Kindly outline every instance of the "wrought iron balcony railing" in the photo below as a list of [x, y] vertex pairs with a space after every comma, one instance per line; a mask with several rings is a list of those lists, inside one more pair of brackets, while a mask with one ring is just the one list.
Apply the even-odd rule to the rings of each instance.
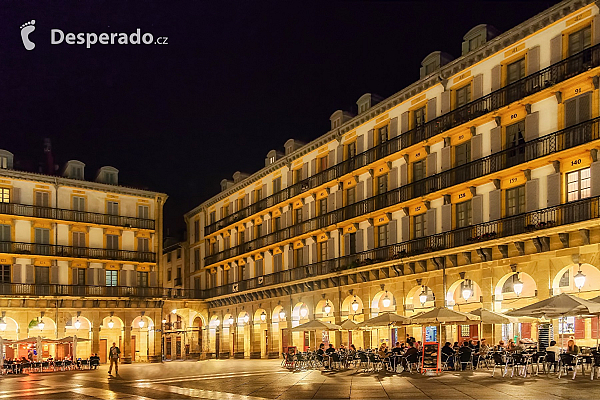
[[600, 196], [599, 196], [504, 218], [442, 233], [419, 238], [325, 261], [302, 266], [209, 289], [204, 292], [205, 298], [210, 298], [233, 294], [246, 290], [255, 289], [267, 286], [286, 283], [373, 264], [395, 260], [401, 262], [404, 258], [472, 244], [479, 244], [485, 248], [485, 242], [490, 240], [508, 237], [529, 232], [538, 232], [542, 236], [545, 229], [600, 218]]
[[71, 210], [13, 203], [0, 203], [0, 214], [61, 220], [68, 221], [126, 227], [155, 230], [155, 221], [152, 219], [148, 219], [132, 217]]
[[243, 208], [205, 227], [205, 235], [208, 235], [268, 208], [280, 203], [301, 193], [319, 186], [327, 182], [334, 180], [392, 154], [402, 149], [413, 145], [510, 104], [582, 73], [592, 68], [600, 66], [600, 44], [574, 55], [495, 91], [423, 124], [396, 137], [384, 142], [353, 157], [329, 168]]
[[213, 264], [287, 239], [323, 228], [403, 202], [423, 196], [462, 183], [484, 176], [552, 154], [600, 139], [600, 118], [595, 118], [522, 144], [445, 171], [355, 203], [269, 234], [205, 257], [206, 265]]
[[156, 255], [152, 252], [146, 252], [123, 250], [117, 250], [70, 246], [16, 242], [0, 241], [0, 253], [4, 253], [24, 255], [39, 255], [57, 257], [69, 257], [93, 259], [139, 262], [156, 262]]
[[193, 298], [199, 299], [204, 297], [203, 290], [197, 290], [171, 289], [156, 287], [104, 286], [80, 285], [44, 284], [8, 283], [0, 283], [0, 296], [71, 296], [96, 298], [101, 297], [121, 297], [134, 298], [138, 297], [147, 298], [166, 298], [170, 299]]

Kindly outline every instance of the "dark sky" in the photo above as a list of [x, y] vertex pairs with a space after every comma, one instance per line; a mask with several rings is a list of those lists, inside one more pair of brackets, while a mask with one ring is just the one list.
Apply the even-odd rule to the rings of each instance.
[[[262, 167], [268, 150], [281, 147], [289, 137], [309, 141], [328, 131], [330, 114], [337, 109], [352, 110], [358, 97], [369, 91], [387, 97], [418, 79], [421, 60], [432, 51], [442, 50], [459, 57], [462, 37], [469, 29], [483, 22], [496, 26], [502, 33], [558, 1], [499, 1], [387, 2], [195, 1], [81, 1], [43, 2], [6, 0], [0, 4], [0, 147], [15, 153], [15, 160], [43, 160], [43, 138], [51, 138], [56, 162], [61, 165], [71, 158], [86, 162], [86, 179], [93, 179], [99, 166], [112, 165], [120, 170], [120, 183], [165, 192], [170, 196], [165, 208], [165, 225], [172, 234], [184, 226], [182, 214], [218, 192], [220, 179], [230, 178], [235, 171], [255, 172]], [[94, 45], [88, 50], [84, 45], [50, 44], [50, 29], [59, 29], [66, 33], [134, 32], [138, 28], [155, 36], [168, 36], [168, 45]], [[20, 26], [34, 18], [36, 30], [29, 35], [37, 47], [27, 52], [22, 45]]]

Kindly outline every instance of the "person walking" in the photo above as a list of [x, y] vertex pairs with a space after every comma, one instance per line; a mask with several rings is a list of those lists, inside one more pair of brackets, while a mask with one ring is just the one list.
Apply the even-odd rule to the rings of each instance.
[[111, 373], [113, 365], [114, 365], [115, 369], [115, 373], [118, 377], [118, 364], [120, 356], [120, 349], [117, 347], [115, 342], [113, 342], [112, 346], [109, 350], [109, 354], [110, 364], [108, 374], [111, 375]]

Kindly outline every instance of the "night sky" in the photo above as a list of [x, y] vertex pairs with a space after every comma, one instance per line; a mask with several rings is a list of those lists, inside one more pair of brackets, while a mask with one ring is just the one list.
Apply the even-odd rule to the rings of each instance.
[[[462, 36], [474, 26], [487, 22], [503, 32], [558, 2], [550, 1], [337, 2], [245, 1], [80, 1], [42, 2], [5, 0], [0, 5], [0, 148], [10, 150], [23, 168], [36, 169], [43, 160], [43, 140], [50, 137], [56, 163], [62, 165], [71, 158], [86, 163], [86, 179], [93, 179], [99, 166], [110, 165], [120, 169], [120, 184], [164, 192], [170, 196], [165, 207], [165, 226], [173, 236], [184, 228], [183, 214], [220, 191], [218, 183], [238, 170], [251, 173], [263, 167], [267, 151], [282, 148], [289, 137], [308, 142], [329, 130], [329, 116], [337, 109], [356, 111], [356, 100], [367, 91], [388, 97], [418, 79], [421, 59], [438, 49], [460, 57]], [[50, 29], [59, 29], [66, 33], [135, 32], [136, 28], [155, 37], [168, 37], [168, 45], [86, 45], [50, 44]], [[24, 50], [19, 26], [34, 18], [36, 30], [29, 37], [37, 45], [33, 51]]]

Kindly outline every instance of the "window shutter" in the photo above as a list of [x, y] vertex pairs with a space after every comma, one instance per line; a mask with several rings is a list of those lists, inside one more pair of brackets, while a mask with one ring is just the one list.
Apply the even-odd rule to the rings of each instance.
[[590, 170], [590, 188], [591, 196], [595, 197], [600, 195], [600, 161], [596, 161], [591, 163]]
[[95, 278], [95, 269], [91, 268], [89, 268], [86, 270], [87, 274], [87, 284], [90, 285], [96, 285]]
[[333, 211], [335, 210], [343, 207], [343, 191], [342, 189], [338, 189], [335, 193], [335, 201], [331, 210], [328, 209], [328, 211]]
[[479, 99], [479, 98], [483, 97], [483, 74], [477, 74], [473, 79], [473, 100]]
[[310, 162], [310, 170], [311, 176], [317, 174], [316, 161], [317, 161], [316, 159], [312, 159]]
[[389, 134], [390, 140], [398, 135], [398, 117], [395, 117], [390, 120]]
[[367, 250], [371, 250], [374, 249], [374, 228], [373, 226], [369, 226], [367, 229]]
[[331, 260], [336, 258], [335, 245], [335, 240], [334, 238], [330, 238], [327, 242], [327, 256], [328, 260]]
[[565, 126], [568, 127], [575, 125], [577, 122], [577, 98], [575, 98], [567, 101], [566, 101], [564, 106], [565, 108]]
[[310, 250], [308, 245], [305, 245], [302, 249], [302, 266], [308, 265], [310, 264], [309, 260], [309, 256]]
[[310, 217], [309, 216], [309, 210], [310, 204], [304, 204], [302, 208], [302, 218], [303, 222], [306, 221], [308, 221]]
[[444, 204], [441, 209], [442, 213], [442, 232], [447, 232], [451, 230], [452, 230], [452, 204]]
[[152, 271], [150, 272], [149, 273], [149, 286], [152, 287], [157, 287], [157, 273], [156, 271]]
[[397, 233], [398, 229], [397, 224], [398, 226], [397, 220], [393, 219], [392, 218], [388, 224], [388, 245], [395, 244], [398, 242], [397, 239], [398, 235]]
[[447, 90], [441, 93], [441, 111], [442, 115], [447, 113], [451, 111], [451, 90]]
[[502, 130], [501, 126], [498, 126], [490, 130], [491, 152], [493, 154], [494, 154], [501, 151], [502, 149]]
[[336, 150], [331, 150], [328, 155], [328, 168], [333, 167], [336, 163]]
[[359, 181], [357, 184], [356, 188], [357, 192], [357, 200], [361, 201], [365, 199], [365, 193], [364, 188], [365, 182], [363, 181]]
[[550, 64], [554, 64], [562, 60], [562, 35], [557, 35], [557, 36], [551, 39], [550, 42]]
[[577, 98], [578, 102], [578, 115], [577, 124], [588, 120], [591, 118], [591, 94], [587, 93], [582, 95]]
[[310, 214], [309, 218], [313, 218], [317, 216], [316, 210], [317, 200], [313, 200], [309, 205], [310, 210]]
[[345, 256], [350, 254], [350, 234], [347, 234], [343, 236], [344, 240], [344, 249], [343, 253]]
[[408, 167], [406, 163], [400, 165], [399, 170], [400, 186], [403, 186], [407, 184], [408, 182]]
[[390, 189], [392, 190], [398, 188], [398, 176], [399, 170], [398, 172], [398, 167], [393, 167], [390, 172], [390, 178], [389, 176], [390, 185]]
[[22, 278], [22, 265], [20, 264], [14, 264], [12, 268], [12, 282], [15, 283], [24, 283]]
[[34, 275], [35, 267], [32, 265], [29, 264], [25, 266], [26, 270], [26, 283], [34, 284]]
[[596, 15], [593, 19], [592, 25], [593, 29], [592, 40], [592, 45], [596, 45], [596, 44], [600, 43], [600, 16]]
[[481, 195], [477, 195], [472, 198], [471, 207], [472, 205], [472, 222], [475, 226], [475, 224], [479, 224], [483, 222], [483, 196]]
[[441, 171], [445, 171], [451, 168], [451, 146], [446, 146], [441, 149]]
[[[249, 198], [251, 199], [252, 204], [256, 202], [256, 190], [252, 190]], [[251, 204], [250, 202], [246, 201], [245, 205], [247, 206]], [[248, 198], [247, 199], [248, 201]]]
[[271, 222], [270, 218], [269, 220], [264, 220], [260, 227], [262, 237], [268, 235], [268, 228], [269, 222]]
[[555, 173], [547, 176], [547, 207], [556, 206], [560, 204], [560, 193], [561, 195], [560, 186], [560, 173]]
[[501, 65], [497, 65], [491, 69], [491, 88], [492, 92], [497, 90], [501, 88]]
[[539, 112], [533, 112], [535, 113], [528, 114], [525, 118], [525, 140], [530, 141], [539, 138]]
[[437, 152], [436, 154], [435, 152], [428, 155], [427, 154], [426, 167], [426, 173], [427, 177], [431, 176], [436, 174], [437, 170]]
[[400, 126], [401, 132], [402, 133], [404, 133], [408, 131], [409, 129], [409, 111], [405, 111], [405, 112], [401, 114]]
[[[327, 198], [327, 211], [330, 212], [334, 210], [335, 208], [335, 197], [337, 193], [337, 192], [333, 193], [330, 193]], [[341, 193], [341, 190], [339, 190], [337, 191]]]
[[410, 217], [408, 216], [405, 216], [401, 217], [401, 242], [405, 242], [409, 240], [410, 240]]
[[469, 41], [463, 41], [462, 44], [461, 50], [461, 54], [464, 55], [471, 51], [470, 50]]
[[426, 229], [426, 235], [433, 235], [437, 233], [436, 230], [436, 210], [437, 209], [434, 208], [427, 210], [425, 218], [426, 219], [425, 223]]
[[343, 145], [338, 145], [337, 149], [336, 150], [336, 158], [337, 164], [338, 164], [343, 162], [344, 154], [344, 149]]
[[51, 273], [51, 283], [54, 284], [59, 284], [59, 269], [58, 265], [53, 265], [50, 267]]
[[72, 279], [71, 284], [73, 285], [77, 285], [79, 284], [78, 279], [78, 269], [76, 268], [71, 268], [72, 275]]
[[428, 122], [436, 118], [437, 112], [437, 108], [436, 110], [437, 104], [435, 96], [434, 98], [429, 99], [427, 103], [427, 109], [426, 107], [427, 113], [427, 120]]
[[489, 192], [489, 220], [492, 221], [497, 220], [501, 218], [501, 189], [497, 189]]
[[263, 186], [262, 184], [261, 197], [263, 199], [265, 198], [268, 197], [267, 189], [267, 185], [265, 183]]
[[292, 226], [293, 222], [292, 216], [292, 212], [291, 208], [286, 212], [285, 211], [284, 216], [285, 218], [284, 223], [286, 228]]
[[525, 190], [526, 212], [538, 210], [539, 206], [539, 179], [533, 179], [526, 182], [525, 185]]
[[[310, 263], [307, 262], [306, 264], [315, 263], [318, 261], [318, 249], [319, 243], [318, 245], [315, 241], [314, 243], [310, 245], [312, 255], [312, 259]], [[306, 259], [305, 261], [307, 261]]]
[[293, 267], [293, 258], [294, 254], [293, 253], [293, 249], [291, 245], [290, 245], [288, 249], [288, 255], [286, 265], [286, 269], [292, 269]]
[[364, 135], [359, 135], [361, 136], [357, 136], [356, 143], [356, 151], [357, 155], [363, 153], [364, 151]]
[[102, 268], [103, 269], [98, 269], [96, 270], [98, 275], [97, 284], [100, 286], [105, 286], [106, 284], [106, 270]]
[[364, 247], [364, 234], [362, 229], [358, 229], [356, 233], [356, 249], [357, 253], [363, 252], [365, 250]]
[[302, 173], [301, 171], [302, 180], [308, 178], [308, 163], [304, 163], [302, 166]]
[[12, 199], [9, 200], [13, 203], [20, 203], [20, 199], [21, 189], [16, 187], [12, 189]]
[[247, 194], [245, 194], [244, 204], [244, 208], [250, 205], [250, 196], [247, 192]]
[[[121, 270], [119, 274], [119, 285], [122, 286], [128, 286], [127, 275], [128, 275], [126, 270]], [[75, 273], [74, 271], [74, 275], [75, 277]], [[74, 270], [75, 272], [75, 269]]]
[[371, 177], [369, 176], [365, 182], [366, 190], [366, 198], [368, 198], [372, 197], [373, 193], [373, 181]]
[[482, 158], [482, 135], [476, 135], [471, 138], [471, 156], [472, 160], [476, 160]]
[[529, 49], [527, 53], [527, 74], [528, 76], [540, 70], [540, 47], [539, 45]]
[[374, 130], [372, 129], [368, 131], [367, 136], [367, 149], [371, 149], [373, 147], [374, 139]]

